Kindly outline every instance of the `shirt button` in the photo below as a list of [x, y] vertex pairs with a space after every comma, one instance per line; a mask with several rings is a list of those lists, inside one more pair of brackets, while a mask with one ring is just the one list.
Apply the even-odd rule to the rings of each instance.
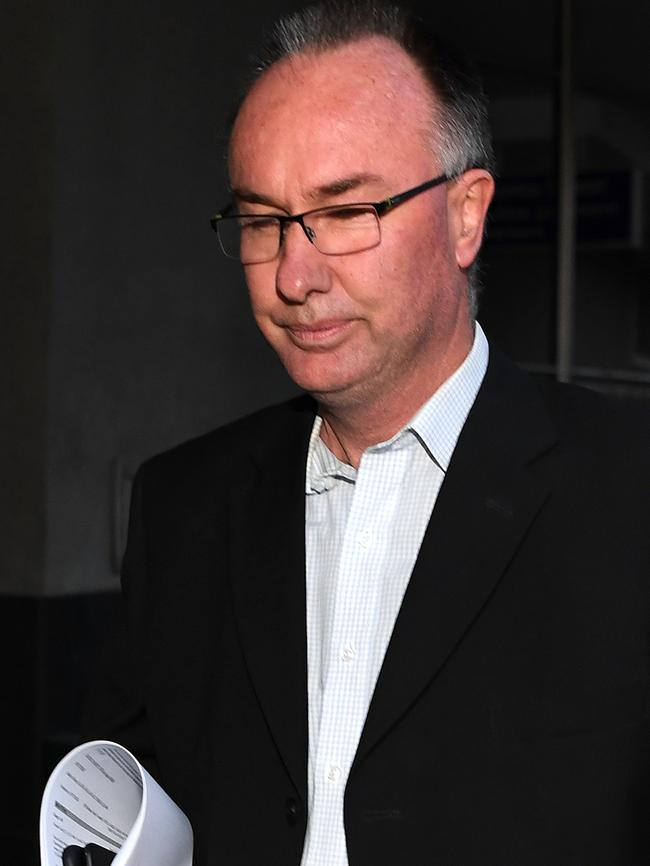
[[342, 775], [342, 771], [340, 767], [335, 765], [331, 765], [329, 769], [327, 776], [328, 781], [337, 784], [340, 780]]
[[357, 541], [360, 547], [364, 549], [368, 549], [372, 542], [372, 532], [368, 529], [364, 529], [359, 532], [357, 537]]
[[341, 655], [341, 660], [345, 662], [351, 662], [355, 659], [357, 654], [356, 649], [353, 643], [347, 643], [343, 649]]

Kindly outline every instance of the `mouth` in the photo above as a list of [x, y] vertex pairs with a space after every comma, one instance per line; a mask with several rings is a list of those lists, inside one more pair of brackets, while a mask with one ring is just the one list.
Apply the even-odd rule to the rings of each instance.
[[284, 326], [292, 342], [302, 348], [328, 348], [338, 343], [344, 336], [353, 324], [353, 320], [325, 320], [308, 324], [293, 324]]

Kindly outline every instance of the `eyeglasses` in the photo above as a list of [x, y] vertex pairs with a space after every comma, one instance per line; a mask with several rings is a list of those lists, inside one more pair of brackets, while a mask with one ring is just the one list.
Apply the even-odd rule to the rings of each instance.
[[364, 251], [379, 245], [381, 238], [380, 219], [396, 206], [430, 189], [447, 182], [451, 177], [444, 174], [401, 193], [373, 203], [349, 203], [320, 208], [294, 215], [279, 215], [230, 213], [234, 206], [230, 205], [210, 219], [212, 227], [217, 233], [222, 251], [227, 257], [240, 260], [244, 265], [265, 263], [274, 260], [279, 252], [288, 226], [292, 223], [299, 224], [308, 240], [322, 253], [328, 255], [341, 255]]

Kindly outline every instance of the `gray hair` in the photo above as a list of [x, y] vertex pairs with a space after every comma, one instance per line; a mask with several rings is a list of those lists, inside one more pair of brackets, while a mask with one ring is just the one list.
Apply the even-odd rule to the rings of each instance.
[[[431, 32], [426, 24], [409, 9], [377, 0], [325, 0], [283, 17], [276, 22], [259, 51], [252, 74], [246, 83], [239, 105], [259, 77], [277, 62], [289, 56], [329, 50], [373, 36], [383, 36], [395, 42], [413, 59], [428, 83], [435, 98], [436, 110], [433, 117], [433, 139], [443, 172], [453, 178], [471, 168], [484, 168], [494, 174], [495, 164], [488, 118], [487, 101], [479, 75], [469, 61], [447, 42]], [[468, 293], [471, 315], [475, 318], [479, 295], [478, 265], [475, 261], [468, 271]]]

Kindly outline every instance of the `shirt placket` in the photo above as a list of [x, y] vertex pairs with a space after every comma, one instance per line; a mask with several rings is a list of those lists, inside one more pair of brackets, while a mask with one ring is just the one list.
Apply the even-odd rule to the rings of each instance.
[[322, 709], [314, 772], [314, 809], [311, 817], [316, 825], [310, 828], [314, 848], [322, 853], [327, 850], [326, 861], [329, 866], [347, 864], [344, 833], [332, 833], [333, 826], [341, 825], [345, 785], [367, 712], [380, 661], [374, 655], [378, 613], [381, 606], [382, 576], [387, 557], [390, 533], [399, 504], [401, 486], [408, 463], [408, 452], [404, 449], [383, 449], [363, 456], [356, 482], [337, 571], [331, 630], [323, 636], [326, 643], [324, 658], [327, 670], [322, 697]]

